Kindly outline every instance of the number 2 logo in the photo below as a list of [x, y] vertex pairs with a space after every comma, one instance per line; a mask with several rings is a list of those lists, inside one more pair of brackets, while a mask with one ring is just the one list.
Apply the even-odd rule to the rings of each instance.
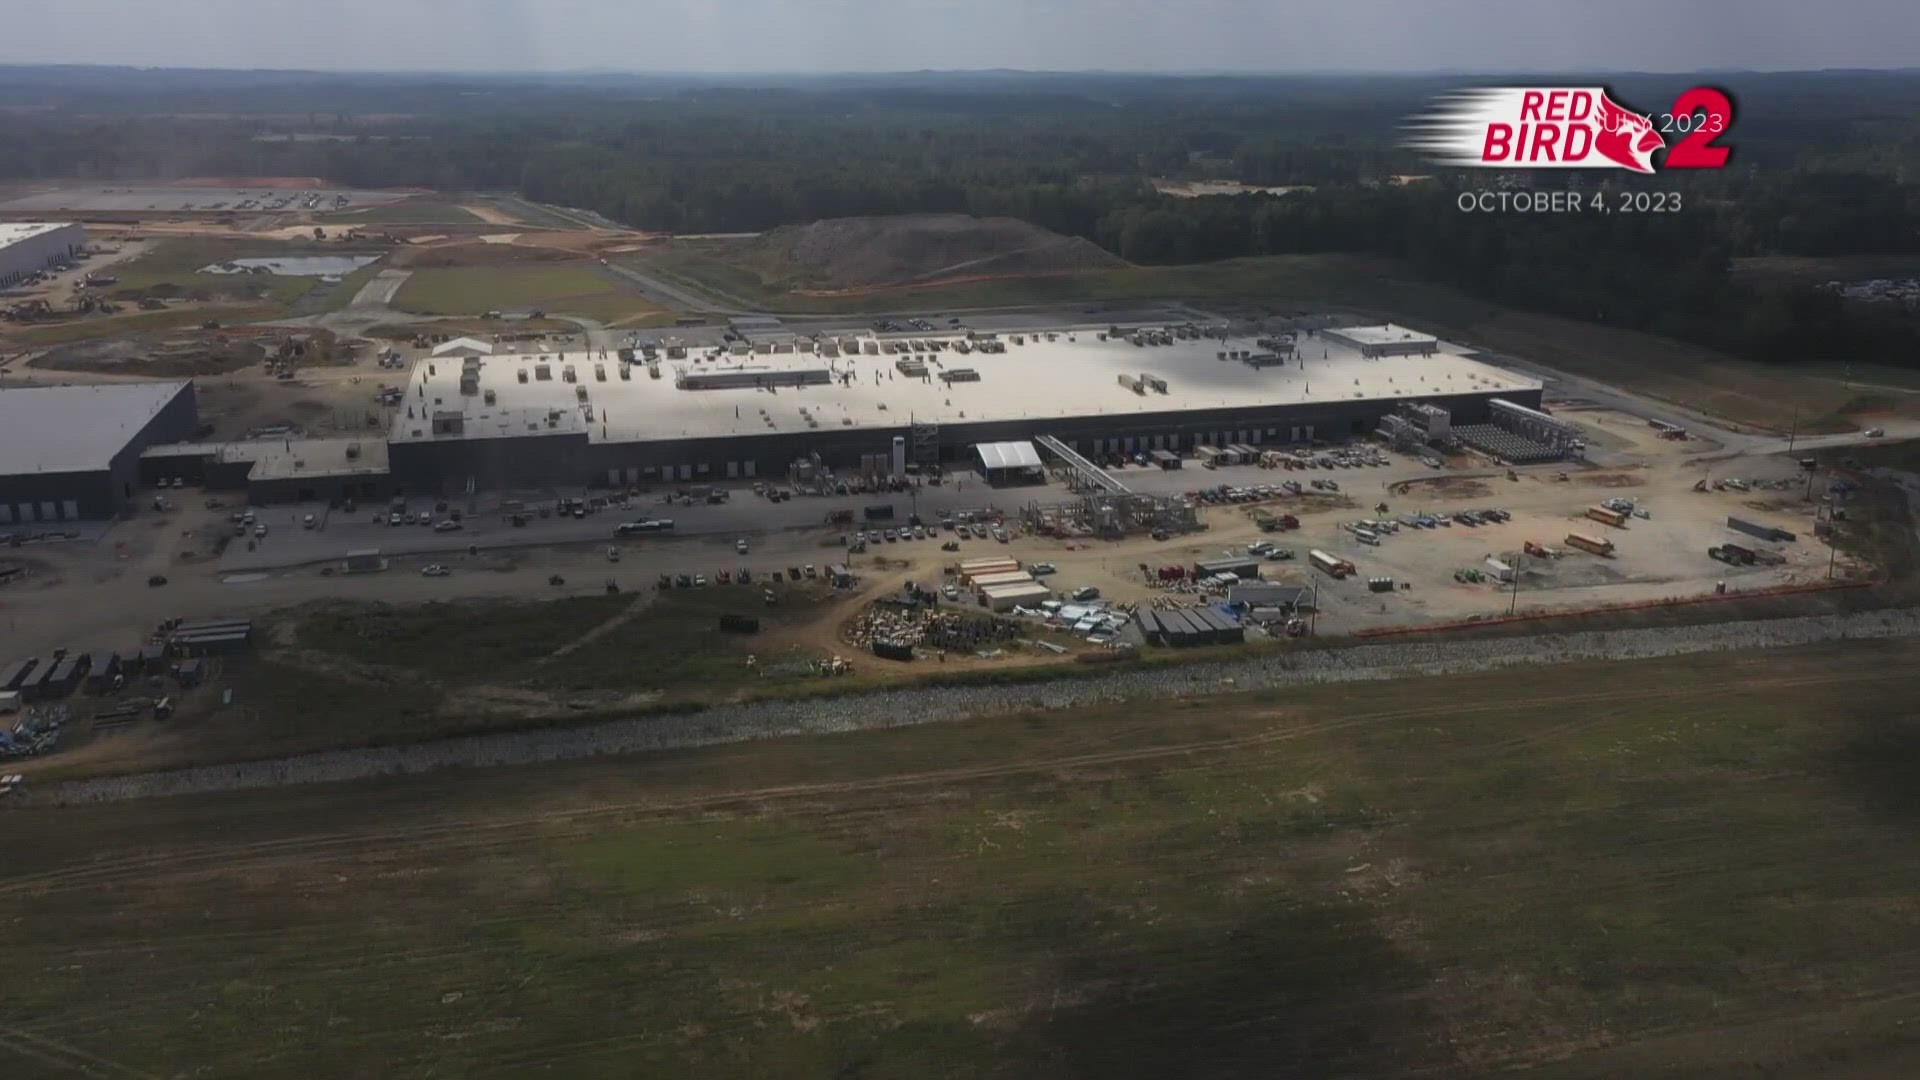
[[1698, 123], [1686, 129], [1684, 137], [1666, 152], [1663, 167], [1670, 169], [1715, 169], [1724, 167], [1729, 158], [1731, 147], [1715, 144], [1732, 127], [1733, 110], [1730, 98], [1722, 90], [1708, 86], [1696, 86], [1682, 93], [1675, 101], [1670, 112], [1676, 123], [1683, 117], [1692, 120], [1697, 112], [1706, 114]]

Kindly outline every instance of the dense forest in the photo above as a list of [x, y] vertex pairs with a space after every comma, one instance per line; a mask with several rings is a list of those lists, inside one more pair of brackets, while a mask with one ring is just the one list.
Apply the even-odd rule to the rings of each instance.
[[[339, 77], [299, 74], [0, 68], [0, 179], [143, 179], [219, 175], [316, 175], [344, 185], [516, 191], [534, 200], [587, 209], [640, 228], [679, 232], [756, 230], [826, 217], [932, 209], [1008, 215], [1091, 240], [1136, 263], [1182, 263], [1270, 253], [1353, 252], [1390, 256], [1463, 291], [1518, 307], [1667, 333], [1763, 360], [1855, 357], [1913, 364], [1920, 341], [1912, 315], [1884, 305], [1860, 308], [1810, 286], [1740, 286], [1731, 260], [1754, 255], [1920, 258], [1920, 74], [1747, 75], [1724, 80], [1737, 97], [1733, 166], [1725, 171], [1640, 177], [1579, 172], [1553, 175], [1553, 187], [1679, 192], [1678, 214], [1463, 214], [1456, 193], [1516, 178], [1435, 171], [1399, 146], [1400, 125], [1459, 80], [988, 74], [766, 79]], [[1157, 193], [1151, 178], [1219, 179], [1310, 188], [1286, 194], [1182, 199]], [[1638, 76], [1608, 80], [1622, 101], [1655, 113], [1693, 78]], [[1391, 183], [1403, 174], [1432, 175], [1424, 183]]]

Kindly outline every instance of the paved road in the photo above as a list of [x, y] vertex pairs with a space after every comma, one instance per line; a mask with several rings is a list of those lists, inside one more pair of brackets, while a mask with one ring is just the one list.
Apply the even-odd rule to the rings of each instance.
[[1413, 640], [1199, 663], [1172, 669], [1124, 666], [1098, 675], [1013, 686], [905, 687], [826, 699], [768, 700], [718, 706], [699, 713], [456, 738], [406, 746], [321, 752], [280, 759], [25, 787], [20, 801], [43, 804], [87, 803], [335, 782], [459, 767], [516, 766], [615, 754], [643, 753], [803, 734], [822, 734], [943, 722], [1026, 711], [1056, 711], [1106, 703], [1319, 683], [1379, 680], [1582, 660], [1619, 660], [1799, 646], [1831, 641], [1909, 639], [1920, 635], [1920, 611], [1901, 609], [1856, 614], [1620, 631], [1598, 631], [1498, 640]]
[[645, 272], [626, 265], [608, 262], [604, 268], [636, 284], [646, 298], [664, 306], [701, 314], [734, 315], [758, 314], [761, 310], [742, 299], [714, 292], [714, 299], [691, 290], [655, 272]]

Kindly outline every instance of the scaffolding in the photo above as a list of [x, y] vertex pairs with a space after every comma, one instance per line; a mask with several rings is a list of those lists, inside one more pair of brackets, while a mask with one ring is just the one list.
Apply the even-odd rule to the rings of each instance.
[[937, 422], [925, 422], [917, 420], [911, 422], [909, 450], [910, 458], [924, 472], [937, 472], [940, 464], [939, 447], [939, 426]]
[[1021, 509], [1020, 517], [1030, 531], [1053, 537], [1097, 537], [1115, 539], [1138, 533], [1183, 533], [1199, 531], [1202, 527], [1195, 507], [1182, 497], [1141, 495], [1130, 492], [1090, 492], [1075, 501], [1050, 504], [1032, 503]]

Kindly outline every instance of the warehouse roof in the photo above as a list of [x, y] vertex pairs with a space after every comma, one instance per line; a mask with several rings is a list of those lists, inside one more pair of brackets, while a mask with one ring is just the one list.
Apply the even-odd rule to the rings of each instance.
[[[1259, 350], [1254, 339], [1176, 339], [1171, 345], [1134, 345], [1083, 330], [1057, 333], [1055, 341], [1030, 333], [1003, 353], [957, 352], [958, 336], [926, 337], [945, 347], [900, 355], [755, 354], [754, 363], [770, 370], [827, 367], [833, 380], [826, 385], [685, 389], [675, 386], [678, 374], [703, 372], [738, 361], [710, 360], [706, 351], [659, 363], [659, 379], [635, 363], [622, 379], [618, 360], [588, 353], [498, 355], [481, 360], [478, 393], [461, 394], [459, 367], [418, 363], [410, 376], [408, 401], [465, 413], [466, 438], [528, 433], [527, 419], [555, 411], [574, 418], [594, 442], [661, 441], [854, 429], [900, 429], [917, 422], [945, 424], [1122, 416], [1377, 399], [1395, 400], [1455, 394], [1514, 394], [1540, 388], [1539, 381], [1485, 364], [1444, 343], [1430, 356], [1368, 360], [1350, 345], [1318, 336], [1303, 338], [1297, 359], [1259, 368], [1218, 353]], [[392, 434], [396, 442], [458, 438], [433, 434], [431, 424], [396, 419]], [[927, 361], [924, 377], [899, 372], [896, 361], [915, 354]], [[1115, 378], [1143, 374], [1165, 381], [1165, 392], [1136, 382], [1144, 393]], [[519, 380], [519, 373], [545, 363], [553, 378]], [[581, 381], [569, 384], [560, 375], [570, 362]], [[966, 368], [977, 378], [945, 379]], [[858, 335], [861, 344], [880, 343], [871, 335]], [[496, 404], [486, 405], [484, 391], [494, 391]]]
[[1390, 323], [1385, 324], [1353, 326], [1333, 328], [1330, 332], [1340, 335], [1351, 341], [1368, 346], [1375, 346], [1408, 342], [1427, 343], [1437, 343], [1435, 336]]
[[161, 410], [191, 384], [185, 382], [139, 383], [0, 388], [0, 475], [42, 472], [79, 472], [106, 469], [114, 456], [127, 446]]
[[984, 468], [991, 470], [1003, 469], [1040, 468], [1042, 463], [1036, 449], [1029, 440], [975, 444], [974, 448]]
[[5, 247], [32, 238], [72, 226], [73, 222], [0, 222], [0, 247]]

